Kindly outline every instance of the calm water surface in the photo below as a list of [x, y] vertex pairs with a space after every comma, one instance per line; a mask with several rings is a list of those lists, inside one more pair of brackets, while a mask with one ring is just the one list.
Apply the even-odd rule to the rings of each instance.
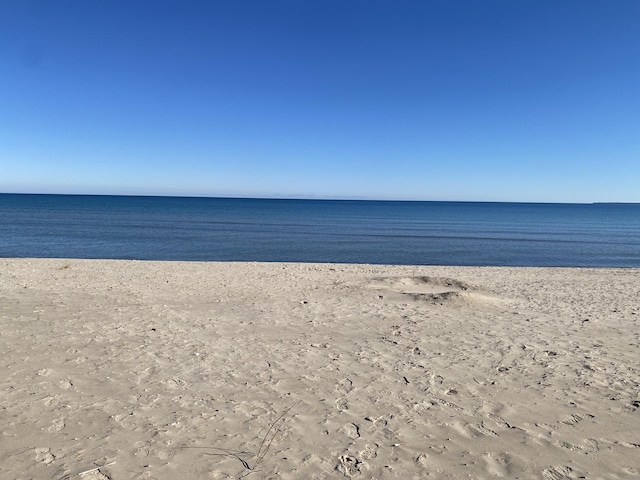
[[216, 261], [276, 261], [445, 265], [640, 267], [640, 204], [538, 204], [504, 203], [289, 200], [204, 198], [0, 194], [0, 257], [36, 257]]

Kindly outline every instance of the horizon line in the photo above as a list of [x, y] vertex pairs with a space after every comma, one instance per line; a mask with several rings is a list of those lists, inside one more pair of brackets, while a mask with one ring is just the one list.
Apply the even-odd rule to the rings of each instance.
[[113, 197], [167, 198], [192, 198], [215, 199], [260, 200], [293, 200], [326, 201], [396, 202], [429, 203], [505, 203], [528, 204], [586, 205], [640, 205], [640, 202], [595, 201], [589, 202], [534, 201], [514, 200], [438, 200], [391, 198], [355, 197], [296, 195], [274, 195], [270, 196], [252, 195], [221, 195], [199, 194], [138, 194], [132, 193], [128, 194], [120, 193], [54, 193], [32, 192], [0, 192], [0, 195], [66, 196]]

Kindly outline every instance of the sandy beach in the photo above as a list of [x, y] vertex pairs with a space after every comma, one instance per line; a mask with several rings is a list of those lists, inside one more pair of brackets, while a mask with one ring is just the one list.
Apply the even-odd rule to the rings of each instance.
[[319, 264], [150, 262], [46, 259], [1, 259], [0, 264], [0, 479], [27, 479], [364, 479], [640, 479], [640, 269], [418, 267]]

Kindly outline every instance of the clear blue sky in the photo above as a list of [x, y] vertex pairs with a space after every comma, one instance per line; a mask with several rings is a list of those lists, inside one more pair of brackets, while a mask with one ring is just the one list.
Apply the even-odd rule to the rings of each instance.
[[0, 1], [0, 192], [89, 193], [183, 195], [580, 202], [603, 201], [640, 202], [640, 0], [467, 0], [367, 1], [334, 0], [120, 1], [90, 0]]

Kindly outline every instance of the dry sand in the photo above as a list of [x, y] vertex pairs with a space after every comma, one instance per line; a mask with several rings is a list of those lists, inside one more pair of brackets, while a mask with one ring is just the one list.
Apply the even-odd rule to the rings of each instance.
[[640, 477], [640, 269], [591, 269], [424, 267], [311, 264], [209, 263], [0, 259], [0, 479], [340, 479], [504, 478], [535, 479], [636, 479]]

